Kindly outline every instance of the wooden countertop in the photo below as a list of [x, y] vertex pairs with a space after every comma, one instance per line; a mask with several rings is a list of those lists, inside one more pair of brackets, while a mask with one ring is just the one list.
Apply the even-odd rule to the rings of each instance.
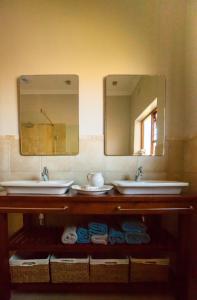
[[157, 202], [180, 201], [180, 202], [185, 201], [197, 201], [197, 194], [192, 194], [186, 193], [188, 194], [168, 195], [125, 195], [121, 194], [115, 190], [113, 190], [105, 194], [99, 195], [84, 195], [78, 194], [76, 191], [70, 190], [66, 194], [58, 195], [51, 195], [29, 194], [8, 194], [5, 192], [0, 192], [0, 205], [5, 201], [19, 201], [19, 199], [25, 201], [34, 201], [32, 200], [39, 201], [37, 200], [46, 201], [71, 201], [84, 202], [89, 201], [93, 202], [102, 201], [100, 202], [107, 201], [120, 201], [124, 202], [128, 201], [137, 202], [142, 202], [146, 201]]

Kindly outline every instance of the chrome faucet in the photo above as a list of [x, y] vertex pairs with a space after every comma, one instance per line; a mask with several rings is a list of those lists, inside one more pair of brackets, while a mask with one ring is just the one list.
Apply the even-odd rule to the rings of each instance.
[[[49, 172], [47, 167], [44, 167], [42, 172], [41, 173], [41, 174], [43, 181], [48, 181], [49, 179]], [[45, 215], [42, 213], [41, 212], [38, 216], [38, 218], [40, 226], [44, 226], [45, 222]]]
[[143, 169], [141, 165], [140, 168], [139, 166], [136, 172], [135, 179], [135, 181], [140, 181], [141, 178], [143, 174]]
[[44, 167], [42, 173], [41, 174], [42, 178], [44, 181], [48, 181], [49, 179], [49, 172], [47, 167]]

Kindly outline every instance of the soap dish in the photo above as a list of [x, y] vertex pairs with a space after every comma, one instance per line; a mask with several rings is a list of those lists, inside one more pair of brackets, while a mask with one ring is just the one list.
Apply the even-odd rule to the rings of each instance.
[[72, 185], [71, 188], [76, 191], [80, 194], [93, 195], [97, 195], [106, 193], [112, 189], [114, 187], [110, 185], [105, 185], [101, 187], [96, 187], [87, 185], [83, 186], [77, 185]]

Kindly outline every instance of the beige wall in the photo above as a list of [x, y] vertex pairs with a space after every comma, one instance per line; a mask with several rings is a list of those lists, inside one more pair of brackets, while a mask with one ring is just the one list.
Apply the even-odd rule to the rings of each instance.
[[197, 60], [197, 0], [188, 0], [186, 19], [186, 35], [185, 58], [185, 108], [184, 106], [185, 112], [185, 125], [184, 129], [185, 137], [192, 137], [197, 135], [197, 104], [196, 106], [197, 100], [197, 64], [195, 63]]
[[106, 113], [107, 117], [105, 121], [106, 123], [106, 129], [105, 133], [106, 137], [105, 153], [108, 155], [122, 155], [129, 156], [131, 152], [130, 149], [130, 96], [125, 96], [107, 96], [105, 107], [106, 107]]
[[[1, 73], [0, 78], [1, 91], [0, 100], [1, 107], [0, 114], [0, 134], [17, 135], [17, 109], [16, 78], [22, 74], [78, 74], [80, 82], [80, 133], [85, 135], [96, 134], [102, 134], [103, 130], [102, 113], [103, 107], [102, 102], [103, 94], [102, 89], [103, 77], [110, 73], [121, 74], [150, 74], [161, 73], [167, 76], [168, 81], [168, 95], [172, 112], [176, 112], [176, 103], [181, 101], [180, 81], [180, 73], [181, 63], [180, 59], [183, 25], [183, 16], [185, 4], [184, 0], [159, 0], [139, 1], [115, 0], [111, 1], [101, 0], [88, 0], [58, 1], [38, 0], [33, 1], [17, 0], [10, 1], [2, 0], [1, 4], [0, 39], [1, 46], [0, 53]], [[169, 116], [168, 133], [174, 136], [180, 135], [180, 126], [175, 126], [171, 129], [170, 123], [180, 123], [180, 115], [178, 111], [171, 121]]]
[[28, 122], [45, 124], [49, 124], [49, 120], [40, 112], [41, 107], [47, 114], [47, 115], [53, 123], [62, 123], [68, 125], [78, 125], [78, 95], [65, 95], [57, 94], [59, 95], [50, 94], [46, 94], [42, 95], [38, 94], [35, 95], [31, 94], [20, 95], [20, 114], [21, 122], [24, 123]]
[[184, 108], [185, 112], [185, 116], [184, 125], [185, 123], [184, 132], [185, 136], [184, 149], [184, 179], [190, 181], [192, 185], [191, 188], [193, 191], [197, 192], [197, 83], [197, 44], [197, 1], [193, 0], [189, 0], [187, 5], [186, 24], [186, 35], [185, 58], [185, 104]]
[[[167, 123], [166, 138], [174, 140], [181, 138], [183, 124], [181, 108], [183, 103], [182, 82], [182, 51], [184, 27], [185, 0], [161, 0], [139, 1], [115, 0], [111, 1], [101, 0], [50, 1], [46, 0], [29, 2], [24, 0], [2, 1], [1, 2], [0, 40], [1, 44], [0, 53], [1, 72], [0, 77], [0, 132], [3, 140], [5, 135], [11, 135], [16, 143], [13, 151], [18, 152], [17, 139], [18, 132], [17, 109], [17, 98], [16, 79], [22, 74], [79, 74], [80, 137], [82, 141], [91, 140], [91, 144], [98, 138], [101, 143], [101, 148], [103, 153], [103, 78], [108, 74], [164, 74], [167, 79]], [[14, 162], [17, 167], [5, 162], [8, 156], [11, 161], [18, 158], [7, 155], [4, 144], [1, 157], [3, 167], [0, 176], [4, 178], [16, 177], [18, 172], [23, 177], [28, 177], [32, 170], [39, 174], [42, 163], [34, 164], [38, 168], [31, 169], [26, 162], [29, 161], [30, 166], [35, 159], [42, 160], [45, 158], [25, 158], [18, 155], [21, 164]], [[148, 160], [148, 170], [145, 164], [145, 172], [155, 173], [155, 164], [162, 165], [158, 168], [163, 174], [167, 172], [167, 150], [164, 158], [138, 158], [138, 164]], [[84, 173], [91, 168], [95, 169], [87, 155], [87, 159], [84, 163], [85, 168], [81, 167], [80, 172]], [[118, 161], [115, 171], [126, 173], [120, 159]], [[84, 160], [86, 159], [86, 154], [81, 152], [83, 148], [81, 143], [80, 152]], [[127, 158], [128, 160], [137, 162], [137, 158]], [[135, 168], [130, 171], [130, 176], [135, 172]], [[98, 164], [98, 168], [102, 168], [102, 164]], [[110, 163], [110, 157], [105, 160]], [[51, 164], [51, 173], [54, 169]], [[70, 169], [75, 171], [75, 166]]]
[[188, 0], [187, 2], [185, 14], [185, 20], [184, 39], [185, 37], [182, 59], [184, 64], [183, 73], [183, 84], [182, 91], [184, 96], [183, 107], [177, 107], [177, 112], [182, 109], [182, 136], [179, 140], [171, 138], [168, 141], [168, 157], [167, 170], [169, 179], [179, 179], [187, 181], [190, 183], [190, 191], [197, 192], [197, 88], [196, 84], [197, 80], [197, 64], [195, 63], [197, 60], [197, 0]]
[[[23, 178], [35, 178], [40, 176], [40, 172], [43, 166], [47, 164], [52, 178], [75, 178], [76, 182], [83, 183], [87, 172], [91, 170], [103, 170], [107, 181], [128, 176], [133, 177], [136, 168], [139, 164], [144, 166], [145, 178], [166, 178], [170, 167], [170, 178], [178, 178], [182, 173], [181, 165], [182, 154], [179, 147], [183, 137], [184, 71], [184, 37], [186, 0], [110, 0], [56, 0], [36, 0], [32, 1], [20, 0], [0, 0], [0, 64], [1, 68], [0, 83], [0, 179]], [[137, 157], [104, 157], [103, 152], [103, 78], [108, 74], [165, 74], [167, 80], [166, 135], [168, 141], [165, 156], [152, 158]], [[17, 96], [16, 79], [22, 74], [67, 74], [79, 74], [80, 154], [75, 157], [20, 157], [18, 143]], [[175, 155], [178, 150], [181, 155]], [[195, 20], [191, 15], [190, 20]]]

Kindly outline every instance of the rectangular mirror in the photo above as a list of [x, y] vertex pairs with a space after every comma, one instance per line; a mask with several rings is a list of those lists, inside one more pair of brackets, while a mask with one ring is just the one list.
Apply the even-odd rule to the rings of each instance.
[[152, 156], [164, 154], [165, 118], [165, 77], [156, 75], [155, 76], [147, 75], [108, 75], [104, 81], [104, 117], [105, 125], [104, 131], [105, 155], [117, 155], [121, 156], [142, 155], [148, 155]]
[[19, 121], [20, 143], [21, 155], [76, 155], [79, 151], [79, 106], [78, 102], [79, 94], [79, 81], [77, 75], [24, 75], [19, 78]]

